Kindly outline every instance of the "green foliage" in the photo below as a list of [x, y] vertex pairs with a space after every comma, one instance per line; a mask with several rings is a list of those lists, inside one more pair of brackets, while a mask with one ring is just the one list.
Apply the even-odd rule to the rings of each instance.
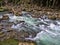
[[18, 41], [13, 39], [7, 39], [9, 40], [0, 41], [0, 45], [18, 45]]

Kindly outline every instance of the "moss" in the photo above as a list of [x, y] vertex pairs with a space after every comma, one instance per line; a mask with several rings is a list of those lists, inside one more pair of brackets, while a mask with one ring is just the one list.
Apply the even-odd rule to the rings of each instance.
[[33, 45], [37, 45], [36, 42], [24, 41], [20, 41], [13, 39], [7, 39], [9, 40], [0, 41], [0, 45], [17, 45], [23, 43], [21, 44], [26, 44], [31, 45], [29, 44]]
[[0, 41], [0, 45], [18, 45], [18, 41], [13, 39], [7, 39], [9, 40]]
[[4, 11], [4, 9], [0, 8], [0, 12]]
[[9, 10], [5, 7], [0, 7], [0, 12], [7, 11]]

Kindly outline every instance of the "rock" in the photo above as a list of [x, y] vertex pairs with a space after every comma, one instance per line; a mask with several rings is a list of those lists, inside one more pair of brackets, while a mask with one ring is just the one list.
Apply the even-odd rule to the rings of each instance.
[[22, 14], [23, 13], [18, 11], [14, 14], [17, 16], [21, 16]]
[[0, 16], [0, 20], [1, 20], [3, 16]]
[[3, 35], [0, 35], [0, 38], [5, 36], [5, 34], [1, 34]]
[[18, 45], [35, 45], [37, 44], [33, 41], [20, 41]]
[[10, 27], [5, 28], [8, 30], [6, 31], [12, 31], [14, 30]]
[[58, 18], [55, 16], [51, 15], [47, 17], [50, 19], [55, 20]]
[[24, 9], [23, 7], [22, 11], [26, 11], [25, 7]]
[[8, 15], [3, 15], [2, 21], [3, 20], [8, 20], [9, 19]]
[[4, 33], [3, 31], [0, 31], [0, 35]]
[[2, 26], [4, 25], [0, 24], [0, 30], [4, 27]]

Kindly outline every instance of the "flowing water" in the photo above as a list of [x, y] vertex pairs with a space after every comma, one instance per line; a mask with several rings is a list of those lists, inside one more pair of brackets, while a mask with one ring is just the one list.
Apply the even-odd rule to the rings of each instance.
[[[22, 16], [15, 16], [12, 14], [7, 14], [9, 17], [9, 22], [13, 22], [14, 24], [10, 27], [14, 29], [19, 29], [16, 31], [21, 31], [22, 30], [36, 33], [36, 36], [32, 37], [34, 36], [31, 36], [35, 34], [30, 34], [29, 37], [26, 38], [25, 36], [26, 41], [27, 40], [31, 40], [36, 41], [37, 45], [60, 45], [60, 20], [51, 20], [47, 18], [49, 17], [44, 16], [41, 18], [33, 18], [30, 14], [26, 12], [22, 12]], [[1, 16], [1, 18], [2, 18], [2, 17]], [[45, 17], [46, 17], [46, 18], [45, 19]], [[22, 21], [22, 22], [21, 23], [21, 21]], [[19, 23], [18, 24], [18, 22], [19, 22]]]

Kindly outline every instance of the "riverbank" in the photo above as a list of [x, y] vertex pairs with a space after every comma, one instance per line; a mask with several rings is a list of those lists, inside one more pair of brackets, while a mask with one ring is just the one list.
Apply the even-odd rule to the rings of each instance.
[[35, 42], [25, 41], [20, 41], [13, 39], [7, 39], [9, 40], [0, 41], [0, 45], [36, 45], [36, 43]]
[[9, 40], [0, 41], [0, 45], [18, 45], [19, 42], [17, 40], [13, 39], [7, 39]]
[[[60, 19], [60, 10], [58, 9], [49, 8], [45, 7], [41, 7], [36, 5], [29, 4], [25, 5], [27, 4], [21, 4], [19, 5], [14, 5], [16, 6], [10, 5], [4, 6], [6, 9], [7, 10], [11, 13], [12, 13], [18, 16], [22, 14], [22, 11], [30, 12], [32, 15], [33, 13], [32, 17], [37, 17], [38, 18], [44, 15], [47, 15], [49, 19]], [[3, 9], [4, 9], [4, 8], [3, 7]]]

